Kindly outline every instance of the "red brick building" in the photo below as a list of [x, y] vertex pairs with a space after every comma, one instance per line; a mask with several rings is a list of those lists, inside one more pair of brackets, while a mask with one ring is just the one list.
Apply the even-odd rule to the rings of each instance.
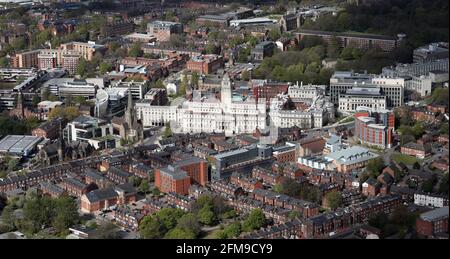
[[208, 55], [202, 55], [194, 57], [192, 57], [192, 59], [187, 62], [187, 68], [188, 70], [197, 72], [200, 74], [210, 74], [216, 72], [219, 68], [223, 67], [224, 61], [222, 57], [223, 56], [213, 55], [215, 54], [210, 54]]
[[261, 189], [264, 187], [263, 186], [262, 182], [257, 180], [253, 178], [245, 177], [238, 174], [232, 174], [230, 178], [230, 183], [240, 187], [245, 191], [250, 192], [254, 191], [256, 189]]
[[272, 172], [266, 169], [259, 167], [254, 167], [252, 171], [252, 177], [258, 180], [261, 180], [265, 185], [269, 185], [273, 186], [279, 183], [281, 183], [282, 179], [282, 176], [278, 174]]
[[187, 172], [179, 168], [170, 165], [164, 168], [157, 169], [155, 173], [155, 185], [161, 192], [168, 193], [173, 192], [178, 194], [187, 195], [191, 183], [191, 179], [187, 173]]
[[418, 158], [423, 159], [426, 157], [431, 155], [431, 150], [430, 146], [426, 144], [422, 144], [411, 142], [401, 146], [400, 152], [403, 154], [410, 155]]
[[88, 192], [94, 190], [87, 187], [89, 186], [81, 182], [74, 178], [65, 178], [62, 183], [62, 187], [68, 194], [76, 197], [80, 197], [84, 194], [88, 193]]
[[416, 225], [417, 233], [421, 235], [428, 236], [433, 236], [437, 234], [446, 233], [448, 234], [449, 228], [448, 230], [449, 216], [449, 207], [448, 206], [440, 208], [430, 211], [426, 212], [420, 215], [420, 216], [416, 221]]
[[288, 91], [289, 83], [268, 82], [265, 80], [251, 80], [251, 85], [253, 92], [254, 97], [258, 99], [261, 98], [265, 98], [267, 106], [270, 104], [270, 99], [274, 98], [279, 94], [287, 93]]
[[[42, 123], [41, 125], [36, 128], [35, 127], [32, 131], [32, 135], [35, 136], [42, 137], [48, 139], [55, 139], [59, 137], [60, 122], [63, 123], [63, 122], [57, 119], [55, 119], [55, 120]], [[64, 128], [65, 124], [61, 124], [61, 128]]]
[[136, 176], [141, 178], [146, 179], [148, 178], [150, 173], [152, 173], [152, 168], [143, 163], [135, 163], [131, 165], [130, 166], [129, 172]]
[[295, 154], [296, 154], [295, 146], [284, 146], [273, 151], [273, 155], [275, 158], [277, 162], [282, 163], [292, 162], [296, 162], [296, 158]]
[[177, 161], [173, 163], [174, 166], [179, 168], [187, 173], [191, 180], [191, 183], [196, 183], [202, 186], [205, 186], [208, 181], [208, 165], [205, 160], [201, 159], [197, 157], [190, 156], [188, 157], [184, 157]]
[[124, 184], [113, 187], [115, 188], [99, 189], [95, 190], [83, 195], [81, 198], [81, 211], [86, 213], [90, 213], [101, 210], [106, 209], [114, 205], [119, 205], [128, 204], [132, 203], [136, 201], [136, 191], [131, 184]]
[[376, 196], [380, 193], [380, 189], [381, 185], [378, 181], [373, 178], [368, 178], [362, 185], [362, 194], [366, 196], [370, 196], [372, 197]]

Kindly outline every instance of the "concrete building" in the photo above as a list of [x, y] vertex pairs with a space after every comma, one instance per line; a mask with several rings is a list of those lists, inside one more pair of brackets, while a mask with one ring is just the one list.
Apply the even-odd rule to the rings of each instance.
[[19, 53], [16, 53], [11, 59], [11, 63], [12, 67], [17, 68], [38, 68], [38, 55], [40, 52], [40, 50], [34, 50], [30, 51], [27, 51]]
[[57, 96], [64, 98], [69, 95], [73, 97], [76, 96], [80, 96], [91, 99], [91, 98], [95, 98], [98, 89], [103, 88], [104, 82], [102, 78], [88, 78], [84, 79], [66, 78], [55, 78], [47, 81], [43, 84], [42, 89], [49, 88], [50, 93]]
[[384, 149], [387, 148], [391, 148], [393, 143], [393, 139], [395, 120], [393, 111], [383, 110], [370, 110], [364, 111], [360, 108], [355, 115], [355, 131], [354, 136], [363, 144], [376, 146]]
[[427, 45], [419, 47], [413, 51], [413, 62], [416, 63], [424, 63], [441, 59], [449, 58], [449, 48], [448, 43], [441, 42], [437, 42], [435, 43], [431, 43]]
[[448, 206], [448, 202], [449, 202], [448, 196], [442, 195], [438, 195], [423, 193], [415, 193], [414, 196], [414, 204], [421, 206], [426, 206], [438, 208], [445, 207], [443, 206]]
[[85, 116], [80, 116], [68, 123], [65, 129], [65, 137], [69, 142], [78, 141], [83, 141], [88, 143], [96, 149], [100, 149], [107, 148], [106, 144], [110, 148], [115, 147], [116, 139], [105, 140], [105, 138], [112, 137], [113, 132], [113, 128], [111, 124], [104, 120], [98, 118]]
[[270, 41], [265, 41], [258, 44], [252, 49], [251, 54], [251, 59], [256, 62], [262, 62], [262, 61], [265, 57], [269, 57], [272, 56], [275, 48], [276, 47], [274, 43]]
[[236, 27], [240, 28], [248, 26], [264, 26], [271, 25], [276, 23], [276, 21], [268, 18], [259, 17], [257, 18], [244, 19], [236, 20], [231, 20], [229, 23], [231, 27]]
[[365, 50], [374, 48], [378, 48], [384, 51], [388, 52], [393, 50], [397, 47], [399, 40], [398, 38], [388, 36], [372, 34], [342, 33], [338, 32], [322, 31], [302, 30], [296, 34], [299, 40], [299, 41], [306, 36], [316, 36], [322, 38], [325, 42], [330, 43], [333, 39], [337, 39], [342, 48], [351, 47], [360, 49]]
[[212, 166], [212, 170], [211, 177], [212, 180], [219, 180], [229, 178], [233, 172], [240, 170], [240, 172], [246, 172], [250, 173], [254, 167], [258, 165], [262, 165], [270, 163], [273, 159], [272, 154], [272, 148], [264, 145], [255, 145], [248, 147], [221, 153], [213, 156], [215, 162]]
[[360, 107], [364, 107], [372, 109], [386, 109], [387, 97], [381, 93], [381, 89], [376, 87], [355, 87], [346, 91], [344, 94], [340, 94], [339, 99], [339, 104], [338, 108], [339, 112], [346, 114], [354, 112]]
[[174, 106], [157, 106], [151, 105], [151, 101], [143, 100], [136, 102], [136, 111], [137, 115], [143, 122], [145, 127], [157, 125], [164, 125], [169, 122], [172, 122], [171, 127], [174, 132], [191, 133], [199, 133], [204, 132], [209, 133], [214, 132], [218, 133], [223, 132], [229, 136], [242, 133], [250, 133], [257, 128], [263, 129], [266, 128], [266, 113], [265, 100], [261, 99], [257, 101], [253, 99], [239, 100], [233, 100], [232, 85], [230, 78], [225, 74], [222, 83], [221, 96], [220, 101], [213, 96], [197, 97], [190, 101], [185, 101], [178, 105]]
[[154, 21], [152, 22], [147, 24], [147, 33], [152, 35], [155, 36], [158, 41], [169, 41], [172, 34], [179, 34], [183, 32], [183, 25], [180, 23], [165, 21]]
[[280, 24], [283, 32], [286, 32], [294, 30], [299, 29], [302, 23], [302, 17], [300, 14], [296, 13], [291, 13], [282, 16], [279, 21]]
[[60, 48], [63, 50], [73, 50], [79, 53], [85, 60], [90, 61], [91, 61], [95, 54], [95, 53], [104, 51], [107, 48], [103, 45], [97, 44], [95, 42], [89, 41], [87, 43], [83, 42], [72, 42], [64, 44], [61, 44]]
[[299, 157], [298, 161], [297, 161], [300, 165], [315, 169], [324, 170], [333, 170], [342, 173], [350, 173], [351, 171], [365, 167], [369, 161], [377, 157], [377, 155], [360, 146], [354, 146], [345, 149], [341, 149], [335, 152], [330, 153], [323, 156], [313, 156]]
[[357, 87], [376, 87], [381, 89], [381, 93], [386, 96], [386, 108], [401, 107], [404, 103], [404, 92], [405, 78], [392, 78], [383, 76], [371, 75], [366, 73], [362, 74], [355, 73], [352, 71], [336, 71], [330, 79], [330, 86], [328, 92], [332, 103], [339, 104], [339, 96], [346, 93], [350, 89]]
[[405, 79], [405, 90], [412, 91], [418, 93], [423, 97], [430, 95], [432, 91], [434, 85], [448, 81], [449, 59], [445, 58], [446, 59], [438, 59], [434, 60], [424, 61], [420, 63], [402, 64], [397, 64], [396, 66], [386, 67], [382, 68], [382, 75], [390, 77], [401, 77]]
[[[302, 128], [318, 128], [326, 125], [329, 121], [334, 119], [335, 113], [334, 105], [327, 100], [329, 99], [325, 97], [325, 86], [308, 85], [304, 86], [299, 84], [295, 85], [289, 86], [287, 95], [279, 94], [277, 97], [270, 100], [270, 110], [269, 114], [271, 126], [283, 128], [289, 128], [295, 126]], [[285, 107], [292, 103], [297, 107], [294, 109], [288, 109]]]
[[114, 22], [113, 22], [105, 24], [105, 25], [100, 28], [100, 35], [103, 37], [120, 36], [125, 35], [134, 31], [134, 27], [135, 25], [133, 21], [129, 20], [122, 20]]

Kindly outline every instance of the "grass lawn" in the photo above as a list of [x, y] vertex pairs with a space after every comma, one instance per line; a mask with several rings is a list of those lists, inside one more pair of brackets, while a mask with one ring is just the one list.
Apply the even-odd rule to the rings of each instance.
[[393, 154], [392, 157], [393, 160], [397, 162], [401, 162], [407, 165], [412, 165], [416, 162], [421, 162], [416, 158], [408, 155], [402, 154]]
[[217, 232], [221, 231], [220, 229], [216, 229], [211, 231], [206, 232], [202, 238], [203, 239], [216, 239], [216, 236]]

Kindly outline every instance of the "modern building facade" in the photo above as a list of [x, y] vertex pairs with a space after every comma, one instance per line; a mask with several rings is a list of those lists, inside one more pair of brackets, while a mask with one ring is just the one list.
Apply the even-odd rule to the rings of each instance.
[[154, 21], [152, 22], [147, 24], [147, 33], [153, 35], [157, 38], [158, 41], [163, 41], [161, 42], [169, 41], [172, 34], [179, 34], [183, 32], [183, 25], [180, 23], [165, 21]]
[[393, 143], [393, 136], [395, 123], [395, 119], [393, 111], [383, 110], [378, 110], [377, 109], [364, 111], [362, 110], [357, 111], [355, 115], [355, 130], [354, 137], [358, 139], [362, 144], [373, 146], [376, 146], [383, 149], [387, 148], [391, 148]]
[[345, 94], [348, 90], [357, 87], [367, 87], [380, 88], [382, 94], [386, 96], [386, 109], [402, 106], [404, 103], [404, 92], [405, 78], [392, 78], [383, 76], [371, 75], [366, 73], [362, 74], [355, 73], [352, 71], [336, 71], [330, 79], [330, 85], [328, 91], [331, 101], [335, 104], [339, 104], [339, 98], [341, 94]]

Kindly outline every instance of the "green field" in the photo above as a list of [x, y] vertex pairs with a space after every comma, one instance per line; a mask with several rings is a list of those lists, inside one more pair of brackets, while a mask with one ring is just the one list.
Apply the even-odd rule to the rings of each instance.
[[412, 165], [416, 162], [418, 162], [420, 161], [416, 158], [408, 155], [402, 154], [393, 154], [392, 157], [393, 160], [399, 163], [401, 162], [407, 165]]

